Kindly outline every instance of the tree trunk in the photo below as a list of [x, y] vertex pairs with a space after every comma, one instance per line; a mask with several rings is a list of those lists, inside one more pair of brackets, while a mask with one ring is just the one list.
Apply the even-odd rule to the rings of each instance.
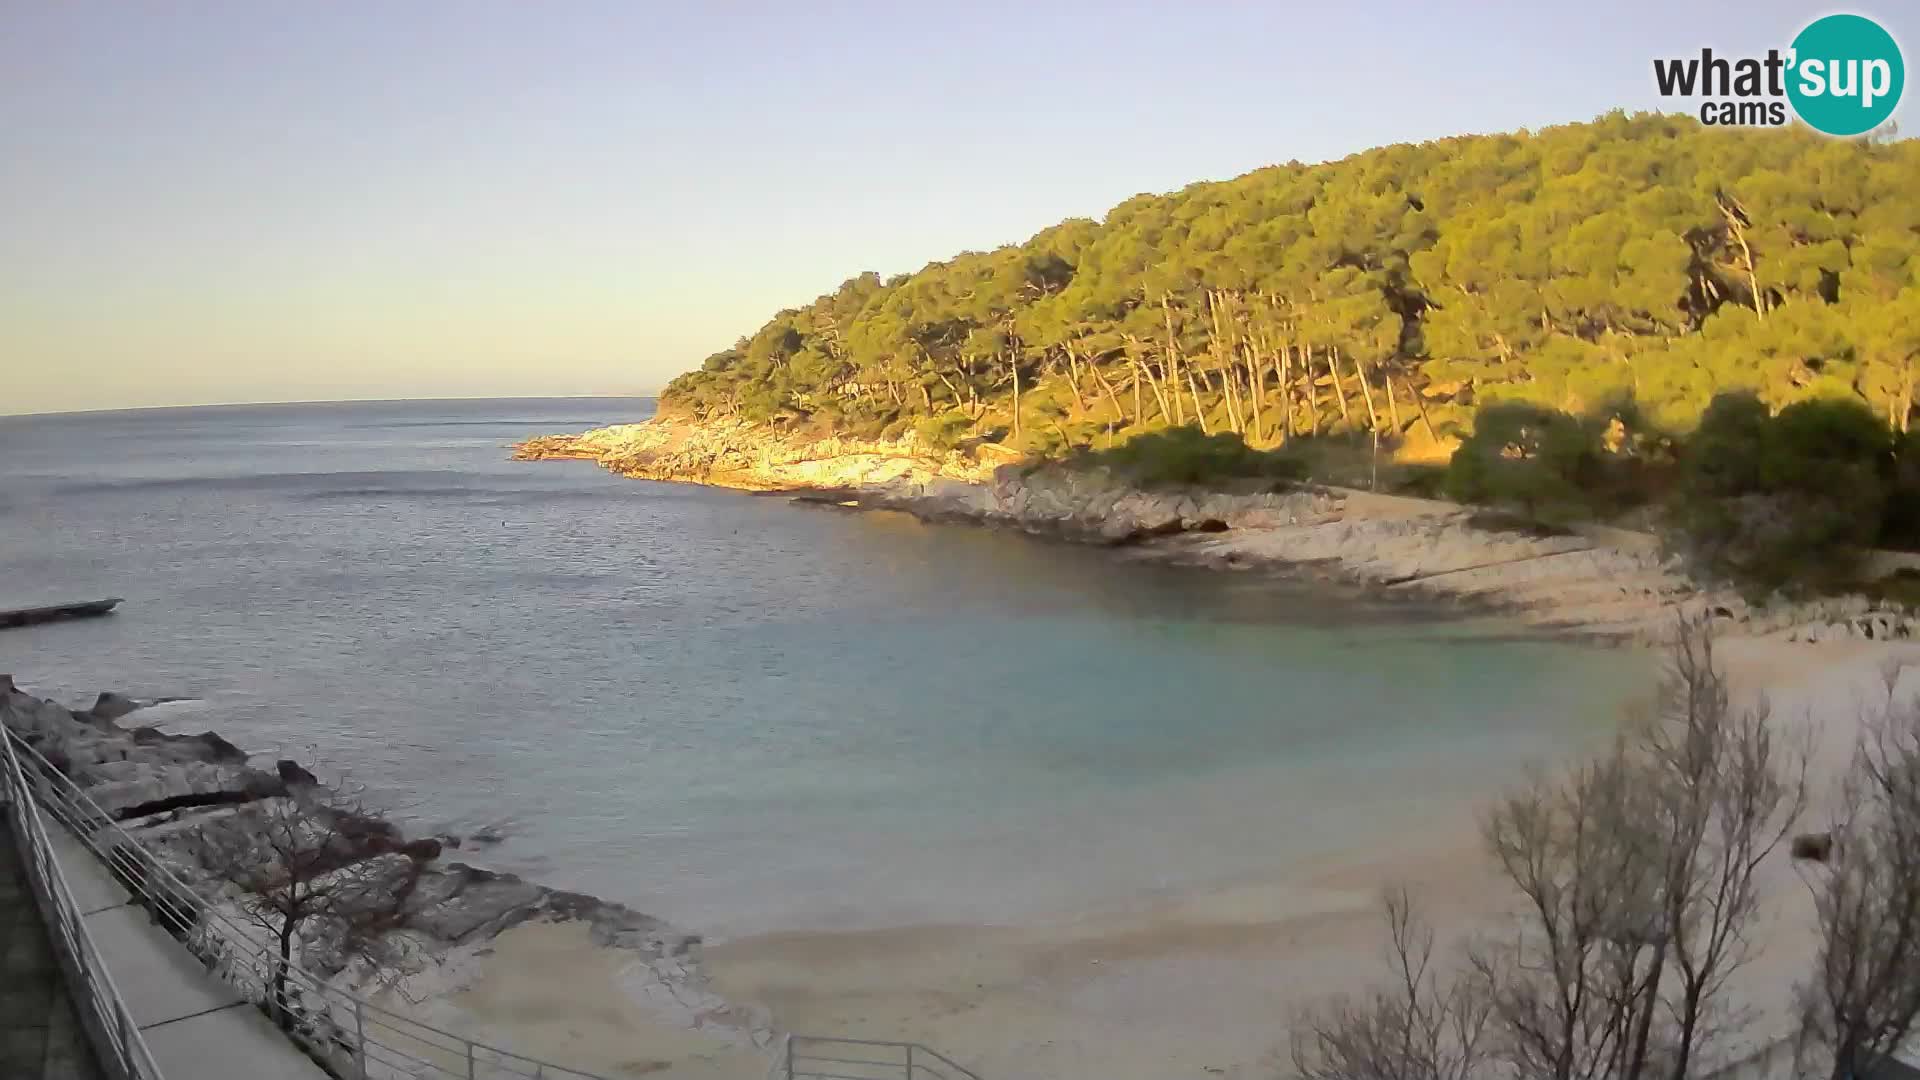
[[1153, 376], [1150, 366], [1142, 365], [1146, 372], [1150, 388], [1154, 391], [1156, 399], [1164, 420], [1170, 424], [1175, 424], [1179, 408], [1179, 399], [1176, 389], [1164, 380], [1165, 371], [1163, 366], [1162, 378], [1157, 379]]
[[1406, 391], [1414, 403], [1422, 424], [1432, 442], [1438, 443], [1438, 437], [1424, 407], [1424, 402], [1419, 392], [1407, 381], [1405, 385]]
[[1244, 434], [1245, 426], [1240, 413], [1231, 352], [1224, 325], [1224, 299], [1219, 293], [1210, 291], [1208, 297], [1212, 327], [1210, 339], [1210, 349], [1222, 375], [1225, 402], [1228, 410], [1228, 425], [1230, 430]]
[[[1098, 363], [1091, 360], [1087, 365], [1106, 394], [1114, 410], [1116, 421], [1125, 422], [1126, 414], [1111, 383], [1100, 370]], [[1138, 406], [1136, 393], [1136, 411]]]
[[[1170, 389], [1174, 407], [1173, 422], [1177, 427], [1184, 423], [1183, 407], [1179, 392], [1180, 380], [1179, 351], [1174, 335], [1167, 295], [1163, 293], [1162, 304], [1166, 338], [1166, 380]], [[1189, 375], [1188, 383], [1191, 388], [1191, 379]]]
[[1701, 1019], [1701, 1004], [1698, 993], [1688, 993], [1682, 1007], [1683, 1011], [1671, 1077], [1675, 1080], [1686, 1080], [1689, 1074], [1695, 1042], [1699, 1037], [1699, 1027]]
[[1912, 406], [1912, 401], [1915, 384], [1914, 362], [1909, 358], [1904, 365], [1904, 375], [1901, 392], [1898, 400], [1894, 427], [1902, 434], [1908, 433]]
[[[1203, 405], [1192, 375], [1191, 368], [1186, 371], [1186, 379], [1187, 387], [1193, 399], [1196, 417], [1202, 430], [1203, 434], [1210, 434], [1210, 429], [1206, 417]], [[1175, 392], [1175, 398], [1178, 402], [1177, 386]]]
[[1291, 344], [1283, 340], [1279, 350], [1279, 358], [1276, 363], [1280, 393], [1280, 405], [1282, 412], [1283, 442], [1292, 440], [1295, 431], [1294, 427], [1290, 376]]
[[1347, 396], [1337, 364], [1337, 348], [1330, 348], [1327, 361], [1342, 422], [1351, 425], [1351, 418], [1348, 407]]
[[1383, 387], [1387, 402], [1391, 427], [1396, 438], [1400, 435], [1403, 429], [1396, 397], [1394, 393], [1391, 372], [1383, 371]]
[[1309, 436], [1316, 436], [1319, 432], [1319, 416], [1318, 385], [1312, 370], [1311, 361], [1311, 346], [1302, 348], [1303, 383], [1306, 394], [1308, 408]]
[[1077, 358], [1071, 346], [1067, 346], [1066, 349], [1070, 370], [1069, 386], [1078, 414], [1083, 416], [1086, 412], [1086, 405], [1079, 385], [1080, 375]]
[[1244, 434], [1244, 424], [1240, 416], [1238, 396], [1236, 389], [1236, 380], [1232, 366], [1227, 366], [1222, 369], [1226, 405], [1228, 410], [1230, 430]]
[[1018, 361], [1015, 357], [1011, 362], [1013, 398], [1012, 435], [1017, 442], [1021, 436], [1021, 385]]
[[1260, 358], [1262, 349], [1252, 342], [1243, 339], [1246, 355], [1247, 375], [1249, 387], [1249, 402], [1251, 414], [1251, 442], [1258, 443], [1264, 440], [1264, 365]]
[[1731, 209], [1722, 203], [1720, 208], [1729, 229], [1741, 249], [1756, 313], [1759, 318], [1764, 320], [1767, 310], [1766, 300], [1759, 287], [1751, 248], [1745, 238], [1744, 229]]
[[[1370, 431], [1379, 431], [1378, 417], [1370, 391], [1370, 383], [1363, 365], [1358, 357], [1351, 357], [1355, 370], [1355, 374], [1360, 384], [1364, 403], [1368, 414]], [[1337, 360], [1337, 347], [1334, 354]]]
[[[1666, 945], [1662, 944], [1656, 948], [1647, 979], [1648, 990], [1639, 1015], [1634, 1021], [1623, 1080], [1640, 1080], [1646, 1059], [1653, 1015], [1660, 998], [1659, 986], [1663, 970]], [[1684, 1064], [1688, 1050], [1683, 1046], [1679, 1051], [1679, 1066], [1682, 1071], [1674, 1073], [1674, 1080], [1685, 1080]]]
[[1150, 365], [1146, 362], [1135, 359], [1131, 361], [1136, 369], [1136, 399], [1140, 379], [1144, 379], [1153, 393], [1158, 407], [1163, 417], [1169, 424], [1173, 424], [1173, 415], [1160, 384], [1152, 375]]

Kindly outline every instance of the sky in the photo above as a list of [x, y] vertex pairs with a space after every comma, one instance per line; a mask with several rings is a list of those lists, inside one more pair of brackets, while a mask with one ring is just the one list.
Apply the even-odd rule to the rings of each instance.
[[1817, 15], [1845, 9], [1880, 19], [1915, 60], [1920, 11], [1904, 0], [1843, 9], [1781, 2], [1559, 4], [1374, 0], [1370, 3], [764, 3], [521, 2], [85, 4], [0, 0], [0, 413], [250, 401], [648, 393], [763, 322], [866, 269], [892, 275], [959, 252], [1019, 241], [1066, 216], [1097, 216], [1123, 199], [1290, 160], [1321, 161], [1387, 143], [1590, 119], [1612, 108], [1657, 109], [1653, 57], [1765, 53]]

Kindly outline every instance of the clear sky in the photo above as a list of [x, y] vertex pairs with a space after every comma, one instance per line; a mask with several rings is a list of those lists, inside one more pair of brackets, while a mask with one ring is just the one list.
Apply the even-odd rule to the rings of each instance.
[[[86, 4], [0, 2], [0, 413], [231, 401], [643, 392], [857, 271], [904, 272], [959, 251], [1017, 241], [1068, 215], [1096, 216], [1129, 195], [1235, 175], [1278, 160], [1323, 160], [1383, 143], [1587, 119], [1614, 107], [1657, 108], [1650, 60], [1714, 49], [1744, 55], [1782, 46], [1826, 5], [1771, 2], [1559, 4], [1377, 0], [1367, 3], [648, 3], [518, 2]], [[1906, 0], [1849, 9], [1881, 19], [1916, 60], [1920, 13]]]

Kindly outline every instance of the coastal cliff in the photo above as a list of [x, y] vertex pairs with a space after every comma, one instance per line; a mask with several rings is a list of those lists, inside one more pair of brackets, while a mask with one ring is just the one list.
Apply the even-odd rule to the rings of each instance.
[[[358, 862], [389, 861], [412, 865], [377, 948], [346, 949], [332, 934], [303, 931], [294, 947], [294, 963], [329, 983], [418, 1021], [521, 1052], [612, 1075], [641, 1075], [666, 1062], [632, 1064], [647, 1041], [637, 1029], [644, 1023], [674, 1034], [654, 1042], [705, 1042], [703, 1056], [756, 1063], [774, 1038], [762, 1017], [732, 1007], [707, 988], [699, 937], [623, 905], [445, 858], [458, 837], [408, 837], [397, 824], [361, 809], [349, 831], [352, 850], [337, 854], [342, 871]], [[204, 865], [193, 836], [229, 828], [237, 808], [326, 798], [334, 794], [299, 763], [282, 759], [271, 770], [254, 766], [248, 754], [213, 732], [176, 736], [133, 723], [141, 704], [117, 694], [103, 694], [90, 710], [74, 710], [24, 692], [0, 674], [0, 723], [85, 792], [124, 832], [156, 854], [181, 880], [217, 909], [230, 909], [241, 900], [233, 880]], [[611, 959], [602, 965], [615, 974], [606, 992], [625, 995], [627, 1003], [598, 1002], [598, 1013], [638, 1015], [598, 1048], [575, 1027], [569, 1042], [516, 1038], [511, 1014], [496, 1018], [466, 1004], [501, 998], [551, 995], [544, 986], [506, 986], [520, 973], [488, 970], [494, 953], [509, 951], [510, 937], [545, 927]], [[247, 945], [234, 939], [210, 948], [208, 941], [237, 932], [205, 920], [192, 930], [197, 952], [213, 957]], [[376, 967], [363, 959], [370, 954], [394, 958]], [[576, 991], [587, 974], [577, 969], [571, 977]], [[595, 960], [575, 949], [580, 966]]]
[[795, 495], [804, 501], [909, 513], [924, 520], [971, 522], [1089, 543], [1127, 547], [1140, 557], [1219, 568], [1290, 571], [1398, 594], [1494, 608], [1540, 628], [1626, 641], [1649, 641], [1662, 634], [1681, 604], [1714, 611], [1737, 633], [1805, 640], [1920, 638], [1920, 618], [1852, 596], [1801, 603], [1752, 604], [1735, 590], [1695, 581], [1650, 535], [1594, 526], [1553, 535], [1505, 524], [1470, 506], [1321, 485], [1250, 485], [1240, 490], [1144, 489], [1128, 484], [1107, 468], [1030, 462], [992, 443], [957, 452], [926, 448], [911, 437], [889, 440], [812, 437], [739, 421], [700, 421], [669, 414], [646, 422], [530, 439], [514, 448], [519, 460], [580, 459], [629, 477]]

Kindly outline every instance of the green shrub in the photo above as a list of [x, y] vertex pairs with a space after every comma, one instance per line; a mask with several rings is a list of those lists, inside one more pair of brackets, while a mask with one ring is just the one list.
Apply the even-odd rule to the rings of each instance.
[[1797, 585], [1820, 587], [1848, 582], [1854, 575], [1861, 554], [1879, 540], [1897, 475], [1893, 435], [1879, 418], [1857, 401], [1821, 398], [1797, 403], [1772, 416], [1752, 394], [1718, 396], [1708, 408], [1683, 457], [1680, 500], [1671, 513], [1687, 552], [1706, 569], [1766, 587]]
[[1128, 481], [1142, 487], [1212, 486], [1236, 481], [1261, 480], [1282, 483], [1303, 479], [1306, 465], [1296, 456], [1282, 451], [1261, 451], [1248, 446], [1241, 435], [1230, 432], [1204, 433], [1196, 426], [1188, 425], [1137, 435], [1113, 449], [1083, 452], [1078, 458], [1085, 463], [1107, 467]]
[[1860, 508], [1874, 505], [1876, 524], [1891, 472], [1895, 445], [1892, 431], [1864, 404], [1854, 399], [1817, 399], [1789, 405], [1775, 417], [1762, 460], [1761, 484], [1768, 489], [1844, 494]]
[[1894, 448], [1885, 517], [1882, 522], [1880, 546], [1904, 550], [1920, 550], [1920, 430], [1907, 432], [1900, 437]]
[[958, 410], [950, 411], [920, 419], [915, 425], [916, 436], [924, 445], [943, 450], [950, 450], [958, 446], [972, 425], [972, 420], [965, 413]]
[[1760, 463], [1773, 420], [1769, 409], [1756, 395], [1744, 392], [1718, 395], [1712, 400], [1682, 454], [1682, 490], [1686, 498], [1712, 498], [1756, 492], [1762, 489]]
[[1392, 475], [1389, 488], [1393, 493], [1420, 498], [1441, 498], [1445, 491], [1448, 466], [1423, 463], [1399, 466]]
[[889, 417], [864, 413], [857, 414], [849, 412], [842, 422], [843, 430], [837, 433], [864, 440], [877, 440], [887, 437], [888, 426], [891, 422]]
[[1458, 502], [1517, 507], [1534, 520], [1555, 524], [1594, 516], [1589, 494], [1602, 486], [1604, 469], [1600, 433], [1593, 425], [1562, 412], [1520, 402], [1507, 402], [1485, 407], [1477, 416], [1473, 433], [1463, 441], [1450, 460], [1442, 488]]

